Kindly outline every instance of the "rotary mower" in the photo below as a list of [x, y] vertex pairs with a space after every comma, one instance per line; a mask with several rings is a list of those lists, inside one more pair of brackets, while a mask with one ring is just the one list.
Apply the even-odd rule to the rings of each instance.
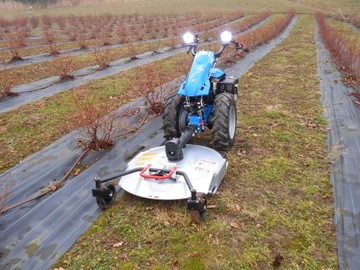
[[[114, 202], [117, 192], [120, 188], [134, 195], [145, 198], [157, 200], [176, 200], [187, 199], [187, 207], [190, 212], [191, 218], [196, 223], [204, 221], [207, 209], [207, 195], [215, 194], [225, 175], [228, 163], [225, 157], [225, 153], [234, 145], [236, 129], [236, 103], [238, 83], [238, 78], [226, 77], [225, 72], [214, 66], [226, 47], [233, 45], [236, 50], [244, 49], [242, 45], [233, 39], [230, 32], [226, 31], [221, 34], [221, 49], [217, 52], [203, 50], [196, 52], [199, 40], [197, 35], [186, 33], [183, 38], [193, 56], [193, 62], [187, 77], [180, 87], [177, 93], [169, 96], [166, 101], [163, 117], [164, 136], [167, 140], [165, 144], [137, 154], [128, 164], [124, 172], [101, 179], [95, 177], [95, 189], [91, 190], [100, 208], [106, 209]], [[198, 133], [205, 133], [205, 126], [213, 132], [213, 148], [188, 143], [190, 139]], [[118, 184], [114, 184], [114, 179], [120, 179]]]

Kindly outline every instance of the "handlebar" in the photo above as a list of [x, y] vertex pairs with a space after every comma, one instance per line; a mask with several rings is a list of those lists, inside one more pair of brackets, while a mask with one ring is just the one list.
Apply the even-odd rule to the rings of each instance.
[[[245, 52], [249, 52], [250, 51], [246, 48], [244, 48], [244, 45], [234, 40], [229, 41], [231, 42], [226, 43], [222, 43], [221, 46], [220, 50], [216, 53], [215, 54], [215, 58], [221, 57], [220, 56], [226, 47], [232, 44], [233, 44], [235, 45], [235, 49], [236, 51], [241, 49], [245, 51]], [[196, 54], [196, 49], [198, 45], [199, 40], [198, 35], [195, 35], [195, 39], [193, 43], [188, 45], [189, 46], [189, 50], [187, 52], [188, 54], [191, 50], [192, 55], [195, 56]]]

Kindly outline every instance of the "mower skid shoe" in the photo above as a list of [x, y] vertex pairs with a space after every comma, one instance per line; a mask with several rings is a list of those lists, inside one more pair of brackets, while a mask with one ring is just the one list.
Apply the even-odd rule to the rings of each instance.
[[191, 218], [194, 223], [201, 223], [201, 222], [205, 221], [206, 212], [207, 208], [207, 201], [206, 194], [200, 192], [198, 193], [193, 189], [191, 192], [191, 197], [187, 202], [187, 207], [190, 212]]

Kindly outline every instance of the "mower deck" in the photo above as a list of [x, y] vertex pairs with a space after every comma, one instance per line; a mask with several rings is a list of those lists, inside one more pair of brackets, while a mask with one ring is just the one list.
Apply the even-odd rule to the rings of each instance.
[[[144, 152], [140, 153], [128, 163], [127, 171], [142, 167], [146, 168], [140, 173], [129, 174], [121, 177], [119, 184], [122, 189], [134, 195], [145, 198], [159, 200], [171, 200], [188, 199], [191, 195], [190, 188], [183, 175], [177, 174], [176, 170], [186, 174], [193, 188], [199, 193], [210, 194], [214, 194], [217, 190], [226, 172], [227, 166], [227, 161], [219, 152], [210, 148], [202, 146], [188, 144], [183, 150], [184, 159], [177, 161], [169, 161], [166, 155], [165, 146], [156, 147]], [[149, 172], [148, 168], [158, 168], [159, 172]], [[163, 170], [169, 173], [163, 173], [162, 170]]]

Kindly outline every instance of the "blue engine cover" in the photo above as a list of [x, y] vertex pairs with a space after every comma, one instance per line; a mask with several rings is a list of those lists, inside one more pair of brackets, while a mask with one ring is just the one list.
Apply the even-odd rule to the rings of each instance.
[[215, 53], [211, 51], [199, 51], [195, 56], [189, 73], [186, 79], [179, 89], [178, 94], [189, 97], [204, 96], [209, 95], [210, 85], [209, 76], [210, 78], [210, 72], [213, 67], [215, 60]]
[[210, 71], [210, 77], [215, 78], [221, 80], [225, 79], [226, 75], [224, 71], [218, 68], [212, 68]]

